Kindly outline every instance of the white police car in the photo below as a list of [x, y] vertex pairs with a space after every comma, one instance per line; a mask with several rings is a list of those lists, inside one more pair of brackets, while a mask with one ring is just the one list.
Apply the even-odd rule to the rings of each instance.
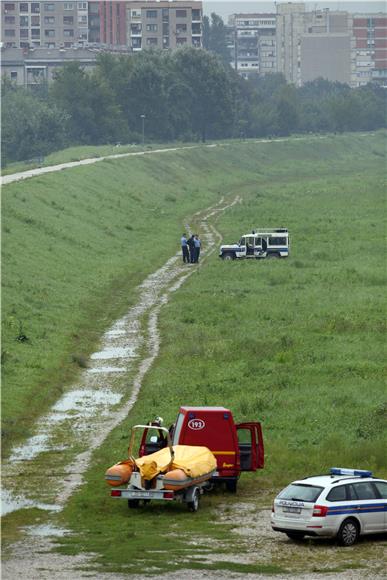
[[360, 535], [387, 532], [387, 481], [372, 477], [372, 472], [368, 471], [339, 468], [332, 468], [329, 475], [318, 475], [295, 481], [289, 485], [275, 498], [272, 509], [271, 522], [273, 530], [285, 533], [290, 538], [296, 540], [302, 539], [305, 535], [312, 536], [327, 536], [336, 537], [339, 543], [344, 546], [350, 546], [355, 543]]

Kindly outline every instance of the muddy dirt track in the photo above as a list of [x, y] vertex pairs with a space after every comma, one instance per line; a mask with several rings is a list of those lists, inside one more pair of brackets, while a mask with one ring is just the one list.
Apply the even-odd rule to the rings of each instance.
[[[89, 466], [93, 452], [99, 447], [110, 432], [125, 419], [136, 400], [144, 376], [156, 358], [159, 350], [160, 340], [158, 329], [158, 318], [160, 310], [170, 297], [201, 265], [182, 265], [180, 251], [143, 282], [138, 289], [138, 301], [123, 318], [115, 322], [102, 338], [100, 350], [91, 355], [90, 360], [77, 385], [73, 385], [37, 423], [32, 436], [23, 444], [14, 448], [9, 459], [3, 464], [2, 493], [2, 515], [26, 508], [37, 507], [53, 514], [59, 511], [77, 487], [82, 484], [83, 475]], [[4, 578], [12, 579], [23, 576], [28, 571], [27, 578], [43, 577], [38, 570], [42, 556], [44, 561], [43, 567], [52, 578], [51, 567], [61, 557], [45, 552], [45, 546], [50, 545], [50, 535], [54, 536], [59, 532], [49, 526], [40, 531], [39, 526], [29, 529], [26, 538], [14, 547], [14, 556], [4, 564]], [[202, 261], [216, 249], [221, 237], [209, 220], [241, 200], [237, 197], [231, 201], [225, 202], [222, 198], [218, 204], [194, 216], [195, 225], [200, 228], [203, 245]], [[116, 380], [121, 373], [126, 373], [135, 372], [130, 392], [123, 393], [120, 381]], [[21, 558], [17, 555], [20, 549], [31, 556], [32, 560]], [[40, 458], [44, 452], [44, 463]], [[187, 232], [192, 229], [186, 224]], [[38, 575], [32, 576], [35, 569]], [[80, 577], [76, 572], [74, 578]]]

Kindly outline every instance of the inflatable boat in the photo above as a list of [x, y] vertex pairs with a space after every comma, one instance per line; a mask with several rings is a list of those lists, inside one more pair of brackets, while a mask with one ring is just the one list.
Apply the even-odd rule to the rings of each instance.
[[168, 472], [164, 475], [158, 476], [158, 479], [162, 481], [163, 489], [177, 491], [179, 491], [191, 486], [199, 484], [209, 480], [213, 474], [213, 470], [210, 472], [198, 477], [193, 478], [186, 475], [182, 469], [176, 469]]

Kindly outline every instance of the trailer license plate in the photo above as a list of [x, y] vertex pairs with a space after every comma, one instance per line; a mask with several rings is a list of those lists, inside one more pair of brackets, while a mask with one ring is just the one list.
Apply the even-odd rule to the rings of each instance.
[[301, 508], [299, 507], [295, 507], [285, 506], [282, 509], [284, 510], [282, 511], [288, 513], [301, 514]]
[[138, 498], [149, 498], [151, 496], [150, 492], [134, 492], [133, 495], [133, 497]]

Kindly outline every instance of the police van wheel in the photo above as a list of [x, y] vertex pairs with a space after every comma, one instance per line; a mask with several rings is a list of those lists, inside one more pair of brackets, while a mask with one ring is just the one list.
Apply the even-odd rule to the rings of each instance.
[[346, 519], [342, 524], [337, 535], [338, 543], [343, 546], [351, 546], [357, 542], [359, 535], [359, 526], [357, 522], [353, 519]]
[[272, 259], [276, 259], [280, 258], [280, 254], [278, 253], [269, 253], [267, 256], [267, 258]]
[[222, 257], [223, 260], [233, 260], [234, 258], [234, 256], [232, 254], [228, 253], [229, 254], [224, 254]]

